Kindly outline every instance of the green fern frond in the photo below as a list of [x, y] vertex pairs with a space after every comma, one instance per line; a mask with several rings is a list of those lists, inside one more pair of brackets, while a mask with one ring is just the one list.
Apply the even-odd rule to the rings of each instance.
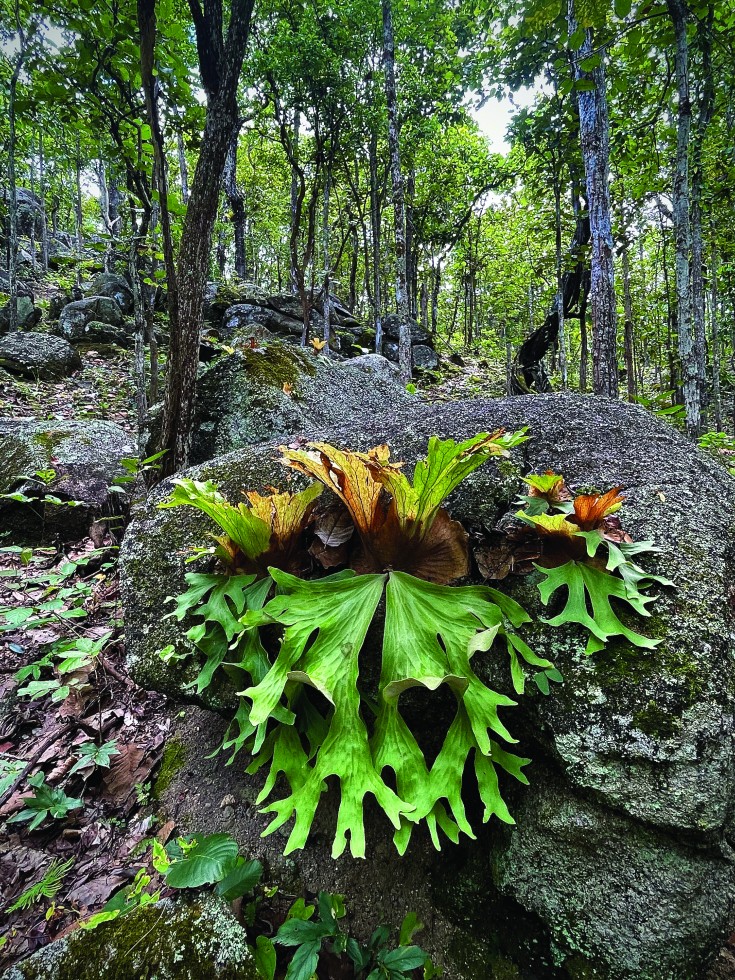
[[54, 860], [46, 871], [42, 879], [33, 885], [23, 893], [19, 897], [7, 910], [8, 913], [27, 909], [42, 898], [52, 899], [58, 894], [64, 879], [68, 874], [74, 863], [74, 857], [63, 862]]

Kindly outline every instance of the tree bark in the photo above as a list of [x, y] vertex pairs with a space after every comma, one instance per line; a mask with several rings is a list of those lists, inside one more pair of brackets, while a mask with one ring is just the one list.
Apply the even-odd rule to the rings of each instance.
[[237, 89], [250, 28], [254, 0], [232, 0], [229, 24], [225, 35], [223, 28], [222, 0], [211, 0], [202, 7], [198, 0], [188, 0], [195, 26], [200, 74], [207, 101], [206, 122], [179, 248], [177, 322], [172, 324], [164, 406], [161, 448], [168, 451], [163, 460], [161, 475], [166, 476], [185, 466], [190, 454], [194, 414], [202, 310], [221, 183], [227, 152], [239, 123]]
[[677, 146], [672, 198], [676, 247], [675, 271], [678, 343], [687, 434], [694, 437], [700, 434], [702, 425], [699, 367], [691, 315], [690, 266], [691, 242], [689, 169], [689, 149], [691, 129], [691, 106], [689, 86], [687, 22], [690, 14], [684, 0], [667, 0], [668, 11], [674, 27], [676, 43], [675, 66], [678, 98], [677, 117]]
[[369, 151], [371, 232], [372, 251], [373, 289], [373, 298], [375, 325], [375, 352], [382, 355], [383, 336], [382, 331], [382, 308], [380, 267], [381, 249], [381, 222], [378, 177], [378, 138], [377, 133], [372, 133], [370, 138]]
[[241, 280], [247, 280], [245, 244], [245, 216], [244, 197], [237, 184], [237, 154], [239, 135], [239, 126], [234, 135], [228, 151], [224, 174], [224, 189], [231, 215], [234, 235], [234, 264], [236, 276]]
[[396, 307], [400, 318], [399, 327], [399, 368], [402, 381], [410, 381], [412, 374], [411, 336], [407, 287], [406, 227], [404, 187], [400, 161], [399, 128], [395, 73], [395, 47], [392, 12], [392, 0], [382, 0], [384, 69], [386, 100], [388, 112], [388, 138], [394, 214], [396, 272]]
[[720, 347], [719, 330], [718, 263], [719, 259], [716, 245], [713, 242], [711, 257], [711, 282], [710, 307], [712, 366], [712, 399], [715, 417], [715, 430], [720, 431], [722, 427], [722, 416], [720, 382]]
[[[596, 52], [591, 29], [587, 29], [575, 63], [575, 79], [579, 82], [593, 82], [594, 89], [578, 91], [578, 101], [581, 147], [584, 161], [592, 247], [590, 296], [593, 330], [593, 392], [598, 395], [618, 398], [617, 323], [609, 187], [609, 129], [603, 48]], [[570, 36], [577, 30], [574, 0], [569, 0], [568, 14]], [[589, 73], [580, 68], [581, 62], [592, 57], [599, 57], [599, 64]]]
[[703, 152], [704, 142], [714, 109], [714, 80], [711, 55], [714, 6], [710, 3], [707, 17], [698, 19], [697, 24], [698, 45], [701, 52], [701, 80], [696, 102], [697, 109], [691, 143], [691, 302], [695, 355], [702, 413], [701, 426], [706, 428], [708, 397], [707, 387], [705, 290], [704, 277], [704, 252], [702, 218], [702, 199], [704, 187]]
[[170, 326], [171, 344], [177, 331], [178, 308], [178, 287], [175, 255], [168, 200], [168, 179], [164, 140], [158, 109], [158, 82], [154, 69], [156, 34], [156, 0], [138, 0], [137, 9], [140, 40], [141, 77], [154, 154], [154, 183], [157, 187], [167, 291], [166, 295]]
[[330, 349], [331, 331], [331, 299], [330, 292], [331, 268], [329, 216], [331, 183], [331, 165], [328, 163], [325, 174], [323, 193], [322, 233], [323, 257], [323, 329], [324, 351], [328, 353]]
[[82, 203], [81, 180], [81, 152], [80, 139], [77, 132], [76, 140], [75, 161], [75, 193], [74, 204], [75, 224], [78, 258], [76, 269], [76, 279], [77, 287], [81, 287], [81, 264], [83, 257], [83, 218]]
[[295, 244], [298, 238], [303, 198], [301, 191], [298, 169], [300, 123], [300, 110], [295, 107], [293, 115], [293, 130], [292, 151], [294, 159], [291, 164], [290, 209], [291, 228], [290, 233], [290, 278], [291, 292], [295, 295], [299, 295], [299, 288], [298, 265]]
[[633, 318], [632, 298], [630, 282], [630, 271], [629, 248], [626, 228], [624, 232], [625, 238], [622, 249], [621, 261], [623, 276], [623, 302], [625, 315], [624, 328], [624, 342], [626, 373], [627, 393], [629, 402], [635, 401], [637, 394]]
[[16, 4], [16, 25], [20, 41], [20, 48], [15, 60], [9, 86], [8, 111], [9, 134], [8, 157], [8, 174], [9, 196], [8, 208], [9, 212], [9, 251], [8, 262], [9, 284], [9, 331], [15, 333], [18, 329], [18, 312], [17, 308], [18, 294], [18, 215], [16, 165], [17, 139], [16, 130], [16, 108], [17, 86], [24, 62], [25, 50], [24, 37]]
[[46, 165], [44, 151], [43, 133], [39, 130], [39, 196], [41, 204], [41, 243], [42, 267], [44, 271], [48, 271], [49, 261], [49, 251], [48, 228], [45, 197], [46, 193]]
[[[541, 326], [532, 333], [523, 343], [516, 354], [513, 367], [513, 394], [527, 394], [533, 392], [547, 392], [551, 390], [550, 382], [543, 364], [543, 360], [556, 343], [558, 335], [559, 315], [558, 297], [556, 297]], [[590, 239], [590, 220], [588, 215], [578, 209], [575, 231], [569, 251], [571, 256], [576, 259], [575, 265], [563, 274], [563, 300], [561, 308], [565, 320], [578, 315], [582, 327], [582, 311], [586, 309], [587, 296], [589, 291], [589, 276], [584, 263], [583, 252]], [[587, 340], [583, 330], [583, 343]], [[528, 297], [532, 298], [531, 290]]]
[[180, 186], [182, 201], [185, 205], [189, 203], [189, 189], [188, 166], [186, 158], [184, 139], [180, 128], [177, 132], [177, 149], [179, 169]]

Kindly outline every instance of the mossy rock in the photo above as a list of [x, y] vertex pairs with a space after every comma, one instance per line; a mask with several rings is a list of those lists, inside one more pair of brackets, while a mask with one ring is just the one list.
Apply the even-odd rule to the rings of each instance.
[[246, 934], [224, 901], [211, 895], [198, 895], [188, 899], [177, 897], [140, 908], [126, 916], [101, 925], [91, 931], [77, 929], [68, 936], [41, 949], [6, 973], [5, 980], [142, 980], [256, 980], [257, 975], [252, 954], [246, 942]]
[[262, 348], [243, 348], [221, 358], [206, 368], [198, 381], [192, 461], [198, 463], [246, 446], [283, 436], [353, 423], [387, 412], [402, 412], [411, 401], [396, 373], [383, 358], [376, 355], [365, 355], [346, 362], [338, 362], [286, 342], [271, 342]]
[[[451, 515], [475, 526], [491, 528], [521, 489], [519, 474], [555, 468], [574, 486], [625, 487], [624, 525], [636, 540], [654, 539], [661, 551], [641, 559], [647, 569], [675, 580], [675, 589], [657, 588], [652, 618], [635, 625], [661, 643], [651, 652], [614, 641], [603, 653], [585, 656], [586, 634], [575, 628], [553, 629], [540, 620], [551, 612], [541, 606], [534, 578], [502, 583], [537, 617], [530, 634], [537, 652], [554, 660], [566, 680], [548, 697], [530, 695], [503, 715], [511, 731], [523, 737], [514, 751], [535, 759], [529, 773], [533, 789], [512, 788], [519, 829], [499, 835], [497, 826], [473, 847], [478, 886], [531, 911], [546, 932], [546, 953], [563, 975], [663, 979], [670, 973], [635, 973], [630, 963], [654, 964], [662, 949], [682, 977], [696, 977], [714, 955], [732, 920], [735, 866], [727, 861], [735, 808], [735, 625], [729, 591], [735, 575], [735, 483], [725, 469], [643, 408], [596, 397], [545, 395], [425, 406], [415, 401], [398, 413], [375, 415], [349, 425], [305, 428], [304, 434], [360, 450], [387, 441], [395, 458], [410, 464], [423, 455], [431, 435], [461, 439], [500, 427], [530, 426], [530, 440], [515, 451], [509, 464], [481, 466], [448, 500]], [[155, 650], [169, 643], [181, 644], [181, 627], [172, 620], [160, 621], [166, 598], [183, 592], [186, 550], [213, 528], [205, 516], [187, 508], [159, 511], [155, 507], [171, 491], [168, 483], [157, 489], [122, 543], [121, 566], [129, 666], [140, 683], [181, 697], [191, 675], [178, 664], [163, 665]], [[300, 484], [278, 464], [275, 441], [234, 452], [190, 471], [190, 476], [214, 479], [234, 502], [243, 490]], [[698, 888], [689, 922], [680, 899], [666, 901], [673, 870]], [[552, 825], [534, 817], [536, 807], [552, 808], [541, 788], [564, 815], [552, 823], [554, 860], [542, 861], [545, 834]], [[222, 709], [233, 702], [223, 686], [207, 691], [208, 706]], [[475, 670], [492, 673], [493, 658], [475, 655]], [[547, 975], [537, 935], [538, 962], [528, 975]], [[620, 898], [613, 904], [605, 875], [611, 876]], [[644, 916], [657, 923], [655, 931], [635, 926]], [[584, 909], [569, 898], [586, 894]], [[478, 928], [490, 920], [476, 909]], [[597, 829], [596, 833], [581, 834], [585, 822]], [[513, 961], [512, 950], [506, 946], [500, 953]]]
[[[137, 455], [131, 437], [118, 425], [102, 420], [69, 421], [24, 419], [20, 420], [0, 419], [0, 494], [21, 489], [28, 497], [42, 498], [46, 492], [65, 500], [76, 501], [76, 506], [0, 501], [1, 528], [13, 538], [13, 542], [57, 536], [66, 541], [75, 540], [84, 535], [95, 520], [118, 514], [122, 501], [121, 495], [109, 490], [122, 471], [120, 459]], [[36, 471], [54, 469], [55, 477], [47, 487], [29, 479]]]

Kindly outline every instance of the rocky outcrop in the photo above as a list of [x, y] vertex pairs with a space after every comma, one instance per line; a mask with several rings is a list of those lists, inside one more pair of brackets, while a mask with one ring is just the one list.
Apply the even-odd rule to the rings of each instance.
[[[83, 537], [95, 521], [119, 514], [125, 496], [109, 490], [122, 470], [120, 459], [136, 455], [131, 437], [114, 423], [103, 421], [48, 421], [0, 419], [0, 494], [19, 491], [38, 502], [32, 503], [0, 501], [0, 524], [11, 533], [15, 541], [57, 537], [67, 541]], [[76, 506], [43, 503], [46, 493], [65, 501], [76, 501]], [[55, 474], [49, 483], [33, 478], [36, 471], [51, 471]]]
[[64, 377], [81, 368], [82, 363], [78, 353], [65, 339], [41, 333], [29, 332], [22, 333], [16, 332], [0, 339], [0, 366], [8, 371], [28, 377], [44, 380], [51, 380]]
[[114, 343], [125, 345], [131, 342], [131, 330], [126, 327], [121, 308], [114, 298], [107, 296], [91, 296], [66, 305], [61, 312], [58, 325], [59, 334], [71, 342]]
[[[303, 316], [301, 300], [291, 293], [269, 294], [252, 284], [209, 283], [205, 304], [204, 317], [205, 325], [217, 330], [229, 343], [234, 336], [250, 336], [257, 327], [278, 336], [299, 339], [303, 331]], [[330, 302], [330, 348], [345, 357], [359, 356], [366, 349], [374, 348], [375, 330], [361, 323], [339, 300], [332, 298]], [[412, 344], [424, 347], [415, 354], [415, 362], [418, 367], [432, 367], [438, 365], [438, 357], [433, 351], [432, 337], [415, 321], [411, 319]], [[389, 315], [384, 320], [385, 345], [383, 352], [388, 359], [397, 361], [397, 342], [400, 319], [397, 315]], [[319, 339], [324, 335], [323, 301], [317, 298], [310, 315], [310, 335]]]
[[91, 931], [79, 929], [43, 948], [5, 974], [6, 980], [119, 980], [136, 977], [154, 977], [160, 980], [257, 980], [253, 955], [248, 946], [246, 933], [225, 901], [212, 895], [203, 894], [188, 898], [181, 896], [140, 907], [127, 915], [102, 924]]
[[198, 382], [192, 460], [200, 463], [224, 453], [273, 438], [365, 419], [384, 411], [403, 411], [413, 398], [405, 391], [393, 367], [379, 355], [364, 355], [348, 361], [337, 362], [282, 342], [272, 342], [261, 348], [243, 348], [220, 359], [204, 370]]
[[[518, 473], [554, 468], [576, 486], [625, 487], [625, 525], [637, 540], [653, 538], [663, 551], [644, 560], [647, 567], [674, 580], [676, 589], [662, 589], [645, 630], [662, 641], [654, 651], [641, 650], [619, 640], [593, 656], [584, 655], [585, 638], [573, 626], [555, 630], [536, 620], [532, 646], [555, 662], [565, 681], [550, 697], [525, 697], [513, 711], [512, 729], [523, 738], [516, 750], [535, 760], [527, 770], [531, 787], [506, 787], [518, 826], [490, 825], [477, 841], [447, 848], [427, 863], [425, 885], [437, 906], [463, 929], [463, 946], [472, 945], [472, 965], [451, 974], [455, 980], [494, 976], [499, 965], [511, 976], [668, 980], [702, 977], [732, 923], [735, 877], [731, 848], [735, 802], [735, 623], [730, 591], [735, 569], [735, 483], [724, 469], [643, 409], [612, 401], [578, 396], [534, 396], [514, 399], [420, 406], [339, 428], [313, 424], [305, 433], [361, 449], [387, 440], [396, 456], [410, 462], [423, 454], [431, 434], [462, 438], [497, 427], [530, 425], [531, 438], [506, 464], [482, 466], [450, 499], [452, 515], [474, 526], [492, 527], [520, 489]], [[167, 597], [182, 592], [186, 551], [203, 541], [210, 522], [192, 509], [156, 510], [170, 488], [163, 483], [125, 536], [121, 558], [129, 665], [139, 682], [181, 697], [189, 675], [179, 664], [164, 666], [155, 651], [178, 638], [176, 622], [160, 618]], [[241, 491], [286, 483], [271, 444], [246, 448], [196, 468], [190, 475], [215, 480], [233, 501]], [[381, 858], [380, 876], [362, 875], [354, 905], [365, 909], [402, 893], [401, 860]], [[532, 577], [503, 583], [532, 613], [544, 615]], [[329, 863], [327, 844], [317, 838], [302, 859], [309, 865]], [[227, 689], [211, 690], [210, 706], [229, 704]], [[382, 831], [371, 827], [378, 853], [387, 853]], [[262, 830], [268, 819], [250, 813], [243, 820]], [[427, 740], [437, 715], [427, 712]], [[490, 670], [477, 654], [474, 669]]]
[[[17, 302], [18, 326], [19, 330], [30, 330], [41, 320], [41, 310], [35, 307], [32, 296], [25, 291], [19, 294]], [[10, 301], [0, 309], [0, 334], [7, 332], [10, 327]]]
[[99, 273], [90, 284], [88, 291], [91, 296], [101, 296], [114, 299], [124, 314], [131, 314], [133, 310], [133, 294], [129, 283], [124, 277], [113, 273]]

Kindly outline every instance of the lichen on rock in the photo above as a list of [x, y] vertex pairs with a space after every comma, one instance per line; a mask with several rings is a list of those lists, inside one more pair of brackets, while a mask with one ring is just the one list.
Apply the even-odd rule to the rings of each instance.
[[225, 901], [212, 895], [200, 894], [189, 898], [179, 896], [139, 908], [125, 916], [100, 925], [92, 931], [77, 929], [66, 937], [43, 948], [5, 974], [6, 980], [131, 980], [138, 977], [159, 980], [257, 980], [253, 956], [246, 942], [246, 935]]

